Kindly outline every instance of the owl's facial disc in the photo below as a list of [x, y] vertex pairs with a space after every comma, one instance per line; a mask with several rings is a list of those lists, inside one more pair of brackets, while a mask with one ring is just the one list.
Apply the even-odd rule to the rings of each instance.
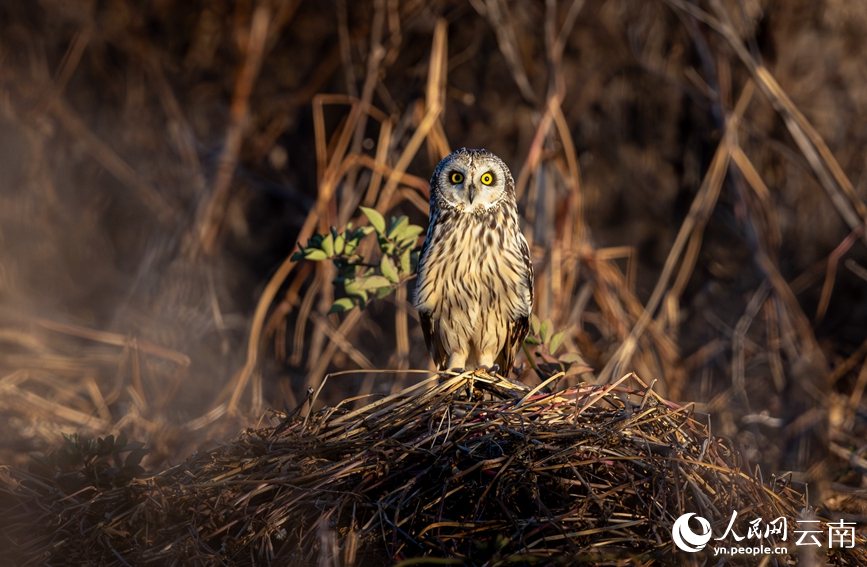
[[477, 156], [468, 162], [460, 163], [456, 160], [443, 169], [439, 178], [439, 189], [442, 196], [449, 204], [461, 210], [467, 211], [490, 208], [497, 205], [503, 198], [505, 191], [505, 180], [498, 163], [483, 156]]

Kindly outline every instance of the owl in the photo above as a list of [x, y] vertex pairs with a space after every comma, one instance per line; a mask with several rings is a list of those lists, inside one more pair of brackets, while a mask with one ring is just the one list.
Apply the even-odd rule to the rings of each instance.
[[425, 341], [438, 370], [473, 368], [483, 368], [508, 375], [514, 362], [516, 353], [527, 335], [533, 302], [533, 270], [528, 245], [520, 230], [513, 177], [504, 161], [488, 151], [462, 148], [443, 159], [436, 168], [430, 181], [430, 221], [418, 264], [415, 305], [418, 310]]

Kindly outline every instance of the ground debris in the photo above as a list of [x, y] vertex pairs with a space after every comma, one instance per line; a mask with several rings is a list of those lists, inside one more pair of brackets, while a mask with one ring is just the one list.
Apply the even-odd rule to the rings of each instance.
[[[446, 558], [473, 565], [522, 564], [550, 565], [576, 561], [592, 565], [616, 564], [627, 559], [635, 565], [669, 564], [691, 557], [674, 549], [670, 533], [675, 519], [689, 511], [711, 519], [714, 531], [723, 532], [735, 509], [744, 527], [752, 519], [784, 517], [792, 528], [805, 505], [802, 493], [780, 478], [765, 487], [727, 440], [713, 437], [692, 409], [663, 400], [634, 378], [639, 387], [580, 385], [549, 394], [483, 374], [436, 376], [356, 410], [333, 406], [288, 417], [277, 428], [247, 429], [236, 440], [125, 487], [65, 494], [49, 480], [17, 469], [4, 469], [0, 495], [3, 517], [14, 521], [3, 526], [2, 536], [23, 552], [21, 564], [48, 563], [230, 565], [314, 565], [326, 554], [337, 565], [379, 565], [414, 558]], [[837, 565], [864, 564], [864, 549], [839, 549], [831, 559]]]

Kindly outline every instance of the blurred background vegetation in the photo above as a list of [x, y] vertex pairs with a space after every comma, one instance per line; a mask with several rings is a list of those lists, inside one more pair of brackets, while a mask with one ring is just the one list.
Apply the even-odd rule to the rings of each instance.
[[[327, 313], [342, 292], [330, 262], [293, 262], [298, 242], [336, 226], [368, 224], [359, 205], [426, 227], [428, 177], [439, 159], [456, 147], [487, 147], [511, 165], [536, 269], [536, 316], [564, 334], [560, 353], [575, 352], [592, 371], [563, 380], [601, 382], [634, 370], [663, 396], [711, 413], [714, 434], [729, 436], [763, 471], [798, 469], [845, 492], [862, 486], [867, 342], [867, 168], [867, 42], [867, 3], [862, 0], [324, 0], [209, 2], [152, 1], [6, 0], [0, 4], [0, 392], [0, 463], [26, 464], [28, 452], [58, 445], [61, 432], [123, 433], [150, 446], [146, 468], [174, 461], [259, 419], [266, 408], [293, 409], [331, 372], [430, 369], [411, 299], [412, 283], [363, 310]], [[424, 374], [357, 372], [331, 377], [322, 400], [390, 392]], [[516, 369], [523, 380], [539, 382], [524, 356]]]

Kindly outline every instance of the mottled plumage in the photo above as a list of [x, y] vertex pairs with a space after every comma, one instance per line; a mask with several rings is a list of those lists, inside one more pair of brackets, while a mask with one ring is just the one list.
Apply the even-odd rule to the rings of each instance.
[[504, 375], [510, 372], [518, 349], [528, 333], [533, 300], [533, 270], [527, 243], [520, 231], [513, 178], [504, 162], [486, 150], [468, 150], [463, 148], [442, 159], [431, 178], [430, 223], [419, 261], [415, 304], [418, 309], [426, 343], [438, 369], [490, 367], [496, 363]]

